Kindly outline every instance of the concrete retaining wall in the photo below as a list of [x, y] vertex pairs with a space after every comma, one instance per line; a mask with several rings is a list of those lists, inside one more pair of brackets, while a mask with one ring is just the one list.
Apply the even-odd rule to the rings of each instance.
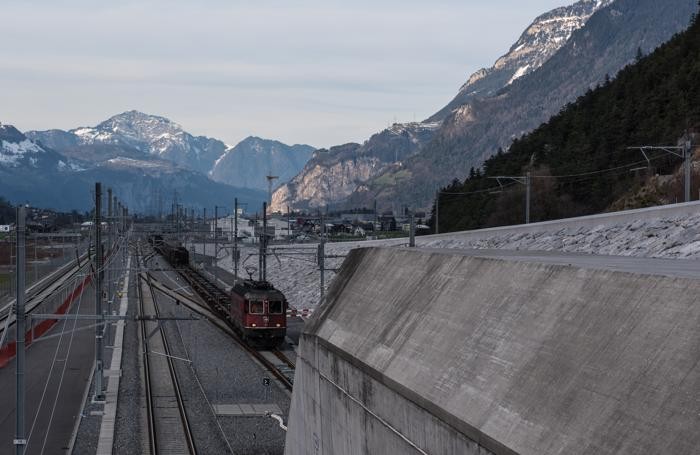
[[383, 248], [353, 250], [331, 287], [326, 305], [313, 316], [302, 335], [285, 454], [510, 454], [610, 454], [695, 453], [700, 445], [700, 292], [700, 280], [471, 257], [462, 255]]

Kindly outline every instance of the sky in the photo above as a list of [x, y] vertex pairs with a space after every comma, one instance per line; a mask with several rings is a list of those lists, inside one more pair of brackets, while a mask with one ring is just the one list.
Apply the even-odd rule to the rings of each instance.
[[421, 121], [447, 104], [472, 72], [490, 65], [509, 48], [537, 15], [575, 0], [262, 0], [254, 1], [230, 0], [121, 0], [113, 3], [82, 0], [26, 0], [6, 2], [0, 8], [0, 84], [0, 121], [24, 130], [93, 126], [115, 114], [132, 109], [168, 117], [193, 134], [214, 137], [232, 145], [250, 135], [320, 147], [363, 141], [393, 122]]

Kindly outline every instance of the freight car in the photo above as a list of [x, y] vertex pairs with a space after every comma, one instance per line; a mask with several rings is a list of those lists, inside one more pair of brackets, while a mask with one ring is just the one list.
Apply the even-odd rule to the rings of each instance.
[[242, 337], [253, 344], [268, 347], [276, 347], [284, 341], [286, 333], [286, 315], [288, 304], [284, 294], [273, 287], [271, 283], [264, 281], [238, 280], [231, 290], [230, 296], [229, 319]]
[[158, 234], [154, 234], [150, 236], [149, 235], [148, 240], [149, 244], [153, 247], [161, 246], [163, 241], [163, 237]]
[[174, 267], [187, 266], [189, 263], [189, 251], [178, 242], [167, 240], [160, 240], [160, 242], [156, 242], [154, 238], [153, 244], [154, 248]]

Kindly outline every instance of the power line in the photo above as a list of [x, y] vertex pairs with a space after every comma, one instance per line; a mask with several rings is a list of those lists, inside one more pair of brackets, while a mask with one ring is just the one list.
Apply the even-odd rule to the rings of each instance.
[[455, 192], [439, 191], [439, 195], [467, 195], [478, 194], [497, 191], [516, 185], [516, 183], [514, 182], [506, 185], [497, 186], [481, 190], [474, 191], [470, 192]]
[[[601, 170], [587, 172], [583, 173], [563, 175], [533, 175], [532, 178], [567, 178], [580, 177], [601, 174], [606, 173], [639, 165], [647, 163], [647, 160], [643, 160], [625, 165]], [[663, 155], [658, 157], [650, 158], [652, 160], [663, 158]]]

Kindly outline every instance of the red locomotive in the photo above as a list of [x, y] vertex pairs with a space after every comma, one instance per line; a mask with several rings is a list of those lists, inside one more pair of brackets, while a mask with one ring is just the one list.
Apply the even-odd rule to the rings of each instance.
[[230, 319], [243, 338], [252, 343], [272, 347], [279, 345], [284, 341], [286, 330], [286, 315], [288, 304], [283, 293], [273, 287], [268, 281], [238, 280], [231, 290]]

